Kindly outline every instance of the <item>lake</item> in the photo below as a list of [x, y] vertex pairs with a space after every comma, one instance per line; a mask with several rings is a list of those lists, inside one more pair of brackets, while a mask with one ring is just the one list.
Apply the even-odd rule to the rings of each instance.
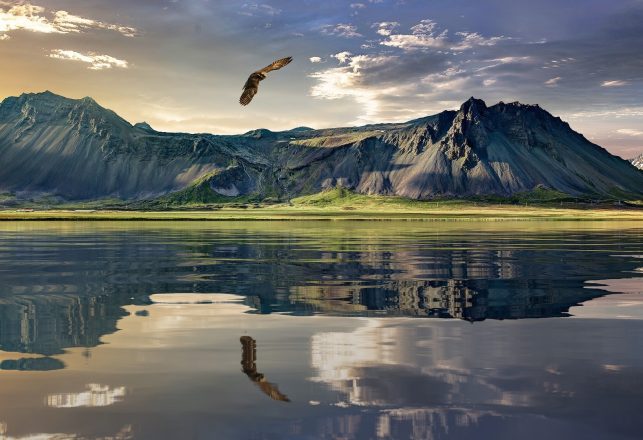
[[481, 439], [568, 439], [639, 439], [643, 431], [643, 349], [643, 222], [447, 222], [436, 221], [100, 222], [0, 222], [0, 439]]

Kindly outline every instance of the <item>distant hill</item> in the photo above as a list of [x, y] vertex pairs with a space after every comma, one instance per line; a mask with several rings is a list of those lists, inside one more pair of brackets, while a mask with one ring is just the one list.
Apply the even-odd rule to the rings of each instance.
[[630, 160], [630, 161], [633, 165], [639, 169], [643, 170], [643, 153], [642, 153], [638, 155], [638, 156], [631, 159]]
[[89, 98], [74, 100], [46, 92], [6, 98], [0, 105], [0, 193], [17, 197], [48, 197], [60, 200], [87, 200], [109, 198], [125, 200], [159, 199], [204, 202], [242, 197], [286, 199], [340, 186], [365, 194], [397, 195], [417, 199], [427, 199], [440, 196], [509, 195], [545, 187], [572, 195], [604, 198], [643, 195], [643, 173], [626, 161], [609, 153], [572, 130], [568, 124], [537, 106], [517, 103], [501, 103], [488, 107], [483, 101], [471, 98], [456, 111], [448, 111], [403, 123], [316, 130], [304, 127], [282, 132], [259, 129], [237, 136], [157, 132], [145, 122], [133, 125]]

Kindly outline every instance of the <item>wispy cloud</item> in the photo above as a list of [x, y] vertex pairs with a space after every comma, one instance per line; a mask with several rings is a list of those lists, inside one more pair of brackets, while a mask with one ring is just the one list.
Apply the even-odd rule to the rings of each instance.
[[242, 9], [241, 14], [251, 16], [262, 15], [275, 16], [281, 14], [282, 10], [265, 3], [244, 3], [241, 7]]
[[633, 137], [638, 137], [643, 136], [643, 132], [642, 130], [630, 129], [619, 129], [618, 128], [617, 133]]
[[602, 82], [601, 86], [604, 87], [619, 87], [624, 86], [628, 84], [628, 82], [621, 80], [608, 80], [610, 81], [606, 81]]
[[501, 36], [496, 36], [487, 38], [475, 32], [457, 32], [456, 35], [462, 39], [450, 47], [451, 50], [458, 51], [462, 51], [470, 49], [477, 47], [488, 46], [493, 46], [502, 41], [510, 39], [509, 37]]
[[361, 37], [362, 35], [357, 32], [357, 27], [351, 24], [340, 23], [338, 24], [330, 25], [326, 25], [321, 27], [321, 33], [326, 35], [330, 35], [343, 37], [348, 38]]
[[485, 37], [476, 32], [456, 32], [454, 38], [449, 38], [449, 32], [447, 28], [439, 32], [437, 23], [430, 19], [425, 19], [410, 28], [411, 34], [400, 33], [396, 34], [392, 32], [399, 24], [395, 22], [388, 22], [378, 23], [378, 28], [377, 33], [388, 38], [380, 42], [381, 45], [399, 48], [408, 51], [438, 49], [449, 50], [459, 52], [483, 46], [493, 46], [502, 41], [510, 38], [502, 36]]
[[102, 70], [114, 68], [128, 68], [128, 61], [118, 59], [108, 55], [101, 55], [90, 52], [85, 54], [70, 50], [54, 49], [49, 55], [50, 58], [63, 60], [80, 62], [89, 64], [88, 69], [95, 70]]
[[68, 33], [72, 32], [77, 33], [83, 32], [92, 29], [104, 29], [118, 32], [127, 37], [133, 37], [138, 35], [137, 29], [130, 27], [114, 24], [106, 23], [85, 18], [71, 14], [65, 11], [55, 11], [54, 16], [53, 23], [55, 27], [63, 33]]
[[[6, 35], [7, 32], [18, 30], [23, 30], [32, 32], [53, 34], [51, 33], [63, 34], [85, 32], [94, 29], [101, 29], [114, 31], [126, 36], [131, 37], [135, 36], [139, 33], [135, 28], [114, 24], [107, 23], [71, 14], [66, 11], [59, 11], [49, 12], [43, 7], [27, 3], [12, 6], [8, 8], [0, 7], [0, 34]], [[7, 5], [1, 3], [0, 6]]]
[[544, 84], [551, 87], [557, 86], [559, 81], [563, 78], [560, 77], [553, 77], [555, 78], [548, 79]]

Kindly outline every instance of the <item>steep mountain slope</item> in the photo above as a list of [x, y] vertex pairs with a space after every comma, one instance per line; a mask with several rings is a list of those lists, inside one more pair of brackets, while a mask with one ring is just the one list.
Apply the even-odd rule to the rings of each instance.
[[70, 200], [107, 198], [144, 199], [173, 193], [187, 201], [196, 194], [201, 199], [245, 196], [287, 198], [340, 186], [367, 194], [397, 195], [420, 199], [442, 196], [462, 196], [488, 194], [508, 195], [546, 186], [572, 195], [613, 196], [628, 194], [640, 197], [643, 193], [643, 172], [572, 131], [568, 125], [537, 106], [500, 103], [488, 108], [483, 101], [471, 98], [457, 111], [449, 111], [405, 123], [318, 130], [301, 127], [281, 133], [260, 128], [239, 136], [156, 132], [146, 123], [132, 125], [90, 99], [71, 100], [46, 92], [4, 99], [0, 107], [0, 191], [21, 195], [48, 194]]
[[633, 165], [639, 169], [643, 170], [643, 153], [641, 153], [641, 154], [634, 158], [630, 159], [630, 161]]
[[141, 125], [133, 126], [114, 113], [101, 107], [90, 98], [71, 100], [46, 92], [5, 99], [0, 106], [0, 161], [3, 165], [0, 175], [0, 190], [16, 192], [53, 194], [68, 199], [87, 199], [103, 197], [138, 198], [149, 197], [180, 189], [204, 174], [238, 165], [244, 155], [243, 145], [232, 146], [224, 141], [208, 135], [174, 134], [160, 133]]

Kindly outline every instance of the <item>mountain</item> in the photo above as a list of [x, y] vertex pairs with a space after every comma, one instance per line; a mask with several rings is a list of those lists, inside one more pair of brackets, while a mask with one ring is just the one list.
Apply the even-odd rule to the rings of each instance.
[[633, 158], [629, 160], [632, 164], [633, 165], [639, 169], [643, 170], [643, 152], [636, 157]]
[[470, 98], [456, 111], [448, 111], [404, 123], [384, 124], [317, 130], [303, 127], [281, 132], [259, 129], [235, 136], [157, 132], [145, 122], [133, 125], [89, 98], [74, 100], [46, 92], [6, 98], [0, 106], [0, 192], [20, 197], [53, 196], [67, 200], [114, 198], [129, 200], [173, 197], [186, 201], [224, 200], [237, 196], [285, 199], [339, 186], [366, 194], [398, 195], [416, 199], [426, 199], [438, 196], [509, 195], [544, 187], [574, 195], [610, 197], [626, 195], [643, 196], [643, 174], [628, 162], [609, 153], [572, 130], [568, 124], [537, 106], [503, 102], [489, 107], [481, 100]]

